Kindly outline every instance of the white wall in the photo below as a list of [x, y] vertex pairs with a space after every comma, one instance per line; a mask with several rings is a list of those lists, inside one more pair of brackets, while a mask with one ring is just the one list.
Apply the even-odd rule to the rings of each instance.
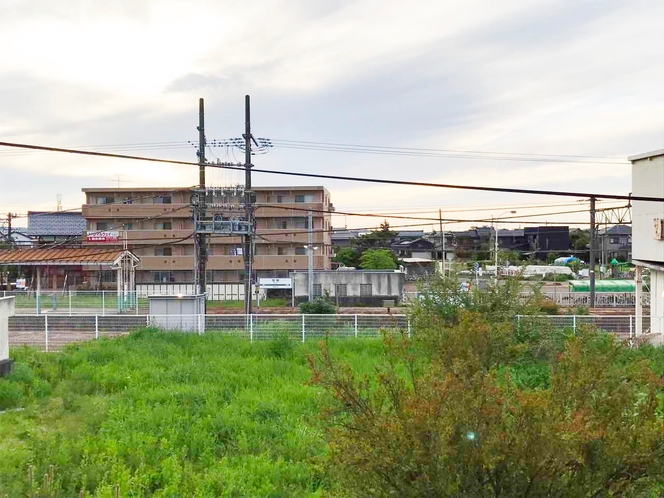
[[[664, 240], [656, 240], [654, 236], [654, 218], [664, 219], [664, 202], [656, 202], [633, 201], [633, 226], [632, 235], [633, 259], [664, 263]], [[632, 168], [632, 195], [637, 196], [644, 196], [664, 198], [664, 154], [653, 158], [634, 160]]]
[[[372, 296], [401, 296], [405, 279], [405, 273], [393, 271], [377, 271], [350, 270], [346, 271], [314, 271], [314, 284], [321, 284], [323, 294], [328, 292], [331, 296], [335, 296], [335, 284], [347, 284], [347, 297], [360, 297], [360, 284], [372, 284]], [[308, 272], [294, 272], [289, 275], [292, 279], [294, 296], [299, 297], [308, 296]]]
[[651, 316], [650, 333], [664, 333], [664, 271], [659, 271], [651, 270], [650, 275], [650, 285], [651, 293], [650, 312]]
[[9, 357], [8, 324], [8, 318], [14, 315], [15, 309], [15, 299], [12, 295], [11, 297], [6, 297], [0, 298], [0, 361], [7, 360]]

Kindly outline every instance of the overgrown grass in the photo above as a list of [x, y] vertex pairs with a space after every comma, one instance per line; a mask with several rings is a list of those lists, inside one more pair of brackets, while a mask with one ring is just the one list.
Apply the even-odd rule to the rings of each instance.
[[[9, 379], [0, 381], [0, 432], [0, 496], [70, 496], [78, 496], [83, 489], [86, 496], [115, 496], [116, 485], [123, 496], [316, 496], [332, 486], [323, 468], [326, 446], [316, 417], [325, 394], [306, 383], [311, 378], [306, 355], [316, 349], [314, 342], [303, 346], [284, 335], [275, 340], [251, 344], [241, 339], [212, 334], [203, 335], [173, 334], [144, 330], [119, 339], [98, 341], [70, 348], [61, 353], [44, 354], [27, 348], [12, 350], [17, 366]], [[382, 354], [379, 340], [333, 342], [334, 352], [362, 371], [368, 371]]]
[[[229, 308], [242, 310], [244, 306], [244, 301], [238, 300], [212, 301], [208, 300], [205, 305], [209, 309], [220, 309]], [[290, 300], [283, 298], [268, 298], [260, 301], [260, 307], [270, 308], [271, 307], [287, 307], [291, 305]]]

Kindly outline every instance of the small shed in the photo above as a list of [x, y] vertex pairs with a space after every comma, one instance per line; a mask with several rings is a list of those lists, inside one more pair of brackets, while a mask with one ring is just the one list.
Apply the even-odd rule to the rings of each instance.
[[205, 294], [189, 295], [176, 294], [178, 295], [148, 295], [150, 315], [149, 320], [151, 325], [166, 330], [203, 333], [205, 330], [205, 320], [206, 298]]

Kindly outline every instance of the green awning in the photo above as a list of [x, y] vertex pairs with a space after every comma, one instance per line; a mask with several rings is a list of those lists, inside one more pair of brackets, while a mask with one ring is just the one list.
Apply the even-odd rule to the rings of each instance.
[[[596, 292], [610, 292], [614, 293], [635, 292], [636, 286], [634, 280], [606, 279], [608, 280], [596, 280], [595, 287]], [[590, 292], [590, 280], [570, 280], [569, 283], [572, 292]]]

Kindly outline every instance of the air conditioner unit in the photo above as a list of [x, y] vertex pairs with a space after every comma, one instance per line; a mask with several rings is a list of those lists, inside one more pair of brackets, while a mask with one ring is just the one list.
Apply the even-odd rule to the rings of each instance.
[[664, 220], [660, 218], [655, 218], [654, 221], [654, 238], [657, 240], [664, 240]]

